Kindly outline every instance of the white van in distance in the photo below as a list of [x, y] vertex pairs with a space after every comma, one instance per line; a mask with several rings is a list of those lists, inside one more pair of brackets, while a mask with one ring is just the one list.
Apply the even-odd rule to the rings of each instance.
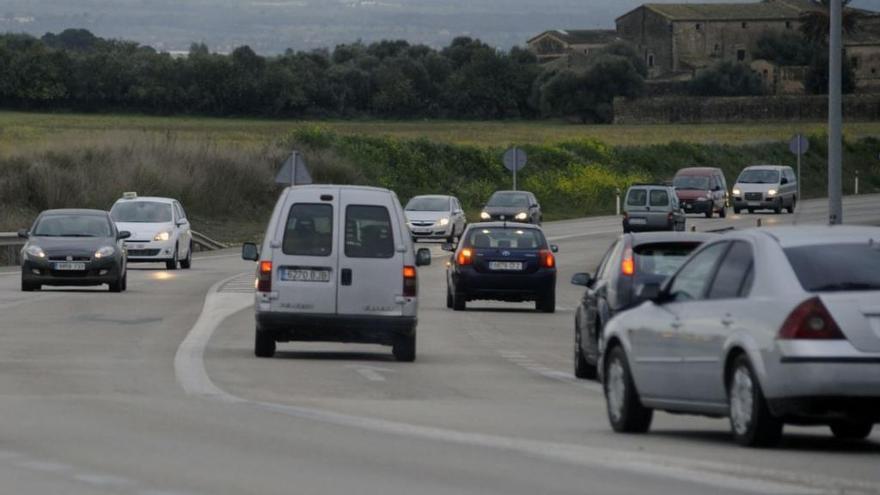
[[242, 258], [258, 262], [255, 302], [256, 321], [255, 354], [259, 357], [273, 357], [277, 342], [313, 341], [380, 344], [392, 346], [394, 357], [400, 361], [413, 361], [416, 355], [417, 297], [417, 266], [430, 265], [431, 255], [427, 248], [415, 253], [403, 210], [396, 195], [387, 189], [352, 186], [309, 185], [288, 187], [280, 196], [268, 225], [261, 250], [253, 243], [243, 244]]

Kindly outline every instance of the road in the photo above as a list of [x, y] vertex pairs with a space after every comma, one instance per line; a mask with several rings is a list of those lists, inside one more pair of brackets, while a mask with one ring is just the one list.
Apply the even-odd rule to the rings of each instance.
[[[472, 303], [464, 314], [446, 309], [442, 254], [420, 272], [421, 304], [417, 363], [394, 363], [387, 347], [326, 344], [281, 344], [275, 360], [253, 358], [252, 266], [229, 251], [197, 257], [193, 270], [170, 272], [148, 265], [131, 270], [128, 293], [114, 294], [92, 290], [48, 290], [33, 294], [20, 293], [16, 272], [0, 273], [0, 481], [3, 494], [326, 494], [330, 493], [525, 494], [880, 493], [880, 434], [865, 443], [835, 441], [824, 428], [789, 428], [782, 446], [771, 450], [743, 449], [731, 444], [726, 421], [658, 414], [648, 435], [620, 435], [610, 432], [599, 385], [573, 379], [571, 369], [573, 311], [582, 291], [566, 283], [573, 272], [592, 270], [619, 230], [619, 218], [604, 217], [547, 224], [547, 233], [560, 247], [557, 313], [534, 313], [528, 304]], [[804, 202], [798, 215], [747, 215], [711, 220], [689, 218], [698, 230], [751, 226], [759, 216], [765, 224], [824, 222], [824, 202]], [[879, 196], [864, 196], [847, 202], [847, 222], [880, 224]]]

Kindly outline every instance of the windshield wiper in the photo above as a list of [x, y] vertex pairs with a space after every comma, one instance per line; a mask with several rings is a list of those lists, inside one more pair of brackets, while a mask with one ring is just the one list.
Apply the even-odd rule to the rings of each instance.
[[880, 284], [875, 284], [863, 282], [840, 282], [838, 283], [832, 283], [812, 288], [812, 291], [822, 292], [841, 291], [877, 290], [880, 290]]

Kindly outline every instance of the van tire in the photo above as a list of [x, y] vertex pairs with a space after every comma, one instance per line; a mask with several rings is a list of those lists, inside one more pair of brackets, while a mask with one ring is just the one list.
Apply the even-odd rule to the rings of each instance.
[[741, 210], [740, 208], [734, 207], [734, 214], [740, 214]]
[[392, 348], [392, 353], [396, 360], [400, 362], [411, 362], [415, 361], [416, 355], [416, 334], [414, 330], [411, 335], [402, 335], [395, 338]]
[[714, 205], [711, 205], [707, 211], [705, 213], [705, 217], [710, 219], [713, 218], [714, 214]]
[[726, 218], [727, 214], [727, 207], [725, 206], [719, 210], [719, 217], [722, 218]]
[[269, 332], [261, 331], [258, 327], [255, 332], [255, 343], [254, 352], [256, 357], [263, 358], [270, 358], [274, 356], [276, 349], [276, 343], [274, 337]]
[[453, 307], [454, 311], [464, 311], [466, 308], [466, 299], [464, 294], [455, 292], [452, 296], [453, 300]]
[[789, 206], [788, 205], [787, 210], [789, 214], [793, 214], [795, 210], [797, 199], [796, 197], [793, 197], [791, 202]]
[[781, 197], [777, 202], [773, 209], [775, 215], [776, 214], [781, 214], [782, 210], [783, 199], [782, 201]]

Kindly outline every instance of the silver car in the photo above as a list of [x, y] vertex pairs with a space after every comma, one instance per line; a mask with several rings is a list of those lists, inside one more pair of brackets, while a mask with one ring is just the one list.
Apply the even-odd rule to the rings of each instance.
[[653, 409], [729, 418], [735, 440], [744, 445], [773, 445], [780, 439], [784, 423], [828, 425], [836, 438], [865, 439], [880, 420], [880, 228], [811, 226], [748, 230], [729, 234], [700, 247], [664, 285], [646, 284], [640, 294], [651, 300], [611, 320], [606, 327], [600, 364], [610, 422], [615, 431], [642, 432], [649, 430]]
[[467, 220], [459, 200], [455, 196], [437, 195], [424, 195], [412, 197], [405, 207], [405, 214], [410, 232], [414, 241], [421, 239], [442, 240], [450, 242], [462, 235], [467, 224]]

